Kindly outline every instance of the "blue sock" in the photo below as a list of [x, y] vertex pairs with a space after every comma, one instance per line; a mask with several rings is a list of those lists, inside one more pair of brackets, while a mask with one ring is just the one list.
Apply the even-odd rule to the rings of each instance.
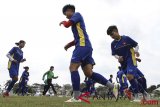
[[71, 79], [72, 83], [73, 91], [80, 91], [80, 77], [78, 71], [75, 71], [71, 72]]
[[12, 80], [9, 85], [7, 89], [8, 92], [10, 92], [14, 85], [17, 81], [12, 79]]
[[108, 81], [106, 78], [101, 75], [97, 73], [93, 72], [91, 77], [90, 78], [99, 83], [106, 86]]
[[138, 93], [139, 89], [138, 86], [138, 82], [134, 79], [133, 79], [129, 81], [133, 90], [133, 91], [135, 94]]
[[26, 86], [23, 86], [21, 92], [22, 90], [22, 96], [24, 96], [24, 92], [25, 90], [24, 91], [25, 87]]

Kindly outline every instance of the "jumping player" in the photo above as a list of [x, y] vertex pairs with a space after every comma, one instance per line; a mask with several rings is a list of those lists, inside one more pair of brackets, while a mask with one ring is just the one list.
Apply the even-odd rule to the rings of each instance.
[[111, 44], [112, 55], [115, 56], [115, 57], [120, 63], [123, 71], [126, 75], [131, 85], [134, 90], [135, 96], [135, 100], [133, 101], [139, 101], [138, 95], [139, 89], [139, 83], [141, 82], [137, 82], [138, 79], [138, 81], [140, 80], [144, 82], [142, 82], [142, 86], [145, 86], [146, 84], [146, 79], [145, 79], [143, 74], [142, 73], [137, 67], [137, 62], [135, 56], [137, 57], [141, 56], [140, 55], [138, 51], [139, 48], [138, 43], [129, 37], [124, 35], [120, 37], [117, 27], [113, 25], [114, 26], [109, 26], [109, 28], [107, 30], [107, 34], [109, 35], [114, 39], [112, 43]]
[[[93, 66], [95, 63], [93, 58], [92, 57], [92, 51], [93, 51], [91, 43], [89, 39], [89, 37], [86, 31], [85, 24], [82, 16], [79, 12], [75, 12], [75, 6], [73, 5], [67, 4], [69, 5], [65, 5], [62, 10], [67, 19], [69, 19], [68, 21], [64, 21], [60, 22], [60, 25], [62, 25], [67, 28], [71, 26], [72, 31], [74, 36], [74, 40], [66, 45], [64, 46], [65, 50], [73, 46], [75, 46], [75, 48], [73, 52], [69, 69], [70, 69], [71, 74], [71, 78], [73, 90], [73, 95], [74, 97], [65, 102], [81, 102], [80, 98], [79, 100], [80, 92], [80, 78], [78, 70], [79, 67], [81, 66], [85, 76], [90, 78], [96, 82], [109, 87], [109, 88], [113, 89], [114, 87], [114, 84], [113, 84], [104, 77], [98, 73], [93, 72], [92, 70]], [[117, 90], [115, 90], [115, 95], [116, 94], [118, 93]], [[118, 86], [116, 85], [115, 85], [116, 88]]]
[[12, 80], [9, 85], [6, 91], [6, 92], [3, 93], [3, 95], [4, 97], [9, 96], [9, 92], [10, 92], [14, 85], [18, 80], [19, 67], [20, 63], [26, 61], [25, 57], [23, 60], [23, 54], [22, 47], [23, 49], [26, 43], [24, 40], [20, 40], [18, 43], [14, 43], [19, 47], [14, 47], [11, 49], [7, 55], [8, 59], [9, 57], [8, 68], [10, 77]]

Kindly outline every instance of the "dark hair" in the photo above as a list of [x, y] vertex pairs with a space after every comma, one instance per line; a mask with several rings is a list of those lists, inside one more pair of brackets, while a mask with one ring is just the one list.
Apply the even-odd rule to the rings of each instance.
[[117, 26], [113, 25], [111, 26], [109, 26], [107, 30], [107, 34], [110, 35], [113, 31], [117, 31], [118, 33], [118, 29]]
[[26, 66], [22, 68], [26, 69], [30, 69], [29, 68], [28, 66]]
[[113, 75], [110, 75], [110, 77], [113, 77]]
[[50, 69], [54, 68], [54, 66], [51, 66]]
[[118, 69], [121, 70], [122, 69], [121, 66], [118, 66]]
[[68, 4], [64, 6], [62, 10], [62, 11], [65, 16], [65, 12], [68, 10], [66, 9], [71, 9], [74, 13], [75, 11], [75, 6], [70, 4]]
[[15, 43], [18, 47], [21, 43], [25, 43], [25, 41], [23, 40], [18, 41], [20, 42]]

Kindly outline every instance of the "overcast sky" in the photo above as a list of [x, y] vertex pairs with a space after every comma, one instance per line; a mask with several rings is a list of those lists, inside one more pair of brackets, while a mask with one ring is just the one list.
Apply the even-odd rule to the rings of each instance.
[[[108, 79], [110, 74], [116, 76], [117, 68], [119, 64], [115, 58], [111, 56], [111, 52], [110, 45], [112, 41], [110, 37], [106, 35], [106, 31], [109, 26], [114, 24], [118, 27], [121, 35], [127, 35], [134, 39], [138, 42], [140, 47], [140, 51], [142, 62], [138, 64], [140, 69], [145, 75], [147, 79], [148, 85], [155, 84], [160, 84], [160, 35], [159, 37], [160, 31], [160, 0], [0, 0], [0, 84], [9, 79], [9, 74], [7, 69], [7, 65], [8, 59], [6, 55], [11, 48], [15, 46], [14, 42], [17, 42], [22, 39], [26, 41], [26, 47], [23, 49], [24, 53], [24, 57], [28, 60], [20, 65], [19, 77], [23, 71], [23, 66], [30, 66], [30, 79], [29, 84], [36, 83], [43, 83], [42, 78], [43, 73], [47, 71], [51, 65], [55, 66], [55, 75], [60, 77], [58, 79], [53, 81], [53, 83], [57, 83], [61, 85], [71, 83], [70, 77], [69, 66], [70, 61], [72, 53], [74, 46], [66, 52], [63, 47], [67, 43], [73, 40], [73, 36], [70, 28], [67, 29], [58, 25], [60, 21], [66, 20], [65, 16], [62, 13], [62, 7], [66, 4], [74, 4], [76, 7], [76, 11], [81, 13], [83, 15], [85, 22], [87, 31], [93, 46], [93, 58], [95, 59], [96, 65], [94, 68], [94, 71], [100, 73]], [[84, 76], [80, 68], [79, 70], [81, 77], [81, 83], [84, 79]]]

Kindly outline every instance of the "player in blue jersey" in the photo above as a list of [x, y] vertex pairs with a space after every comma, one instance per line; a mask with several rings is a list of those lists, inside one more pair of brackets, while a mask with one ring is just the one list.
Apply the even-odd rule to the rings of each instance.
[[109, 81], [112, 83], [113, 83], [112, 78], [113, 80], [113, 75], [110, 75], [110, 77]]
[[132, 94], [129, 90], [128, 87], [127, 78], [125, 74], [119, 65], [118, 69], [119, 67], [119, 71], [117, 72], [117, 76], [116, 79], [118, 84], [119, 82], [120, 86], [120, 90], [121, 96], [124, 96], [124, 93], [128, 98], [129, 99], [131, 100], [132, 98]]
[[26, 92], [27, 86], [26, 88], [27, 84], [28, 80], [29, 82], [29, 74], [28, 70], [29, 72], [29, 68], [30, 67], [26, 66], [23, 68], [25, 69], [24, 72], [23, 72], [21, 77], [20, 80], [18, 90], [17, 88], [16, 92], [18, 95], [20, 90], [22, 94], [22, 96], [24, 96], [24, 94], [28, 92]]
[[[86, 31], [84, 20], [82, 16], [79, 12], [75, 12], [75, 6], [73, 5], [67, 4], [69, 5], [65, 5], [62, 10], [67, 19], [69, 19], [68, 21], [64, 21], [60, 22], [60, 25], [63, 25], [67, 28], [71, 26], [72, 34], [73, 32], [74, 39], [73, 41], [69, 43], [64, 47], [65, 49], [66, 50], [72, 46], [75, 46], [75, 48], [73, 52], [69, 69], [70, 69], [71, 74], [71, 78], [73, 90], [73, 95], [74, 97], [67, 101], [65, 102], [81, 102], [81, 100], [79, 100], [80, 92], [80, 77], [78, 72], [78, 68], [81, 66], [84, 73], [86, 77], [88, 77], [99, 83], [109, 87], [109, 88], [113, 89], [114, 87], [114, 85], [101, 75], [92, 71], [93, 66], [95, 63], [93, 58], [92, 57], [92, 51], [93, 51], [91, 43], [89, 39], [89, 37]], [[115, 93], [117, 93], [116, 91], [115, 89]]]
[[[113, 92], [111, 89], [109, 89], [107, 94], [108, 98], [108, 100], [113, 98], [114, 97]], [[113, 83], [113, 79], [112, 81], [113, 78], [113, 75], [111, 73], [109, 80], [112, 84]]]
[[16, 47], [14, 47], [8, 52], [7, 57], [9, 58], [8, 67], [10, 77], [12, 80], [9, 85], [5, 93], [3, 93], [4, 98], [5, 96], [9, 96], [9, 92], [10, 92], [14, 85], [18, 80], [19, 67], [20, 63], [24, 62], [25, 61], [27, 60], [24, 58], [23, 59], [23, 54], [22, 47], [23, 49], [26, 43], [24, 40], [20, 40], [18, 43], [14, 43], [18, 46]]
[[[145, 80], [144, 76], [140, 70], [138, 70], [137, 66], [137, 62], [135, 56], [137, 57], [141, 56], [140, 55], [138, 51], [139, 48], [138, 43], [129, 37], [124, 35], [120, 37], [117, 27], [113, 25], [114, 26], [109, 26], [109, 28], [107, 30], [107, 34], [109, 35], [114, 39], [112, 43], [111, 44], [112, 55], [120, 62], [121, 66], [121, 67], [123, 71], [126, 75], [131, 85], [134, 90], [135, 96], [135, 101], [140, 101], [136, 99], [138, 99], [139, 85], [140, 82], [138, 81], [143, 81], [141, 85], [141, 86], [145, 86], [146, 84], [146, 78]], [[144, 88], [146, 87], [141, 87]]]

